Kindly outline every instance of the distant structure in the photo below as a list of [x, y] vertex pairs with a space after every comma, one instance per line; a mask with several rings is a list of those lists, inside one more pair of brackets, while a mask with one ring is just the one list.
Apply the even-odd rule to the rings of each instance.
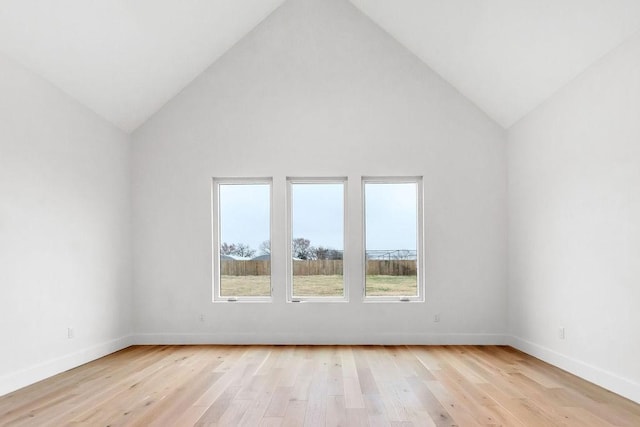
[[366, 258], [369, 260], [417, 260], [417, 250], [399, 249], [396, 250], [370, 250], [366, 251]]

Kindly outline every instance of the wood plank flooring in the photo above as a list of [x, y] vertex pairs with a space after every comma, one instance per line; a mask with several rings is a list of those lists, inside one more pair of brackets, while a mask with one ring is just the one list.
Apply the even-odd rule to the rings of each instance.
[[485, 346], [134, 346], [43, 381], [0, 398], [0, 426], [52, 426], [75, 425], [100, 426], [474, 426], [640, 426], [640, 406], [632, 402], [509, 347]]

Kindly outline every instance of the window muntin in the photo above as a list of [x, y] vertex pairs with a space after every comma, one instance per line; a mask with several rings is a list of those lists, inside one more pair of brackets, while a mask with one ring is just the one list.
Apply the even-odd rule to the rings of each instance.
[[345, 211], [346, 178], [316, 178], [300, 179], [288, 178], [289, 217], [289, 260], [288, 295], [289, 301], [316, 300], [324, 301], [335, 300], [346, 300], [344, 273]]
[[270, 254], [271, 226], [271, 179], [214, 179], [214, 272], [214, 301], [257, 300], [271, 300], [271, 258]]
[[421, 258], [422, 236], [421, 178], [397, 178], [363, 178], [364, 218], [364, 260], [365, 282], [364, 290], [365, 298], [371, 300], [384, 300], [411, 301], [423, 299], [423, 287]]

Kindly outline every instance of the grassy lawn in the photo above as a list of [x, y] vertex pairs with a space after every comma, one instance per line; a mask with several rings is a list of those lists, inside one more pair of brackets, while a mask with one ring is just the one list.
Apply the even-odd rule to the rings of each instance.
[[[296, 296], [342, 296], [343, 277], [339, 275], [316, 275], [314, 276], [295, 276], [294, 281], [294, 292]], [[411, 296], [416, 294], [416, 276], [394, 276], [372, 275], [367, 277], [367, 296]], [[221, 296], [260, 296], [269, 295], [269, 276], [231, 276], [223, 275], [221, 279]]]
[[377, 275], [371, 275], [366, 277], [366, 292], [367, 296], [415, 296], [417, 293], [417, 276], [399, 276]]

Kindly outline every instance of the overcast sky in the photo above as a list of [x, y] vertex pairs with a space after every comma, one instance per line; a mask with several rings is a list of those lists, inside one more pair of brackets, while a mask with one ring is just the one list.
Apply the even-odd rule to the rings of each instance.
[[[380, 184], [368, 183], [365, 188], [366, 212], [367, 221], [366, 232], [367, 250], [416, 250], [416, 183], [388, 184]], [[303, 237], [310, 240], [312, 245], [342, 250], [344, 246], [343, 241], [343, 184], [324, 183], [322, 184], [294, 184], [292, 190], [293, 213], [292, 222], [294, 238]], [[269, 186], [264, 184], [246, 185], [226, 185], [220, 185], [221, 233], [221, 242], [247, 244], [258, 252], [260, 243], [269, 239], [270, 210], [269, 205]]]

